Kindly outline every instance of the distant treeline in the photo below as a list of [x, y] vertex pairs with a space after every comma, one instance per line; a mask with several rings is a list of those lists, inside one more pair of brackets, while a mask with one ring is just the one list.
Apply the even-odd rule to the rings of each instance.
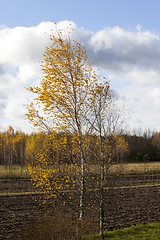
[[[24, 134], [23, 132], [15, 131], [10, 125], [9, 128], [6, 132], [0, 132], [0, 165], [19, 165], [23, 166], [28, 162], [32, 162], [36, 161], [36, 157], [43, 151], [45, 151], [45, 145], [50, 146], [49, 157], [55, 159], [55, 163], [69, 163], [73, 162], [76, 157], [77, 146], [71, 140], [71, 135], [63, 133], [56, 135], [56, 139], [53, 139], [59, 143], [55, 145], [49, 135], [43, 132], [39, 133]], [[160, 160], [160, 133], [151, 133], [147, 131], [141, 135], [143, 136], [138, 136], [135, 134], [126, 134], [118, 136], [113, 138], [110, 136], [108, 137], [110, 146], [113, 150], [113, 144], [114, 146], [114, 154], [112, 153], [112, 159], [115, 162], [141, 162], [156, 161]], [[87, 153], [87, 159], [88, 163], [96, 163], [95, 152], [99, 150], [96, 146], [96, 136], [89, 137], [83, 136], [91, 140], [90, 147], [91, 151]]]

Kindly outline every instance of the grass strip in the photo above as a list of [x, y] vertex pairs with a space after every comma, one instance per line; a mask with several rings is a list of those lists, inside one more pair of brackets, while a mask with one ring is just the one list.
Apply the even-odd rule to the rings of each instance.
[[14, 177], [12, 178], [0, 178], [0, 182], [5, 181], [11, 181], [24, 180], [32, 180], [32, 178], [28, 177], [16, 177], [18, 178]]
[[[107, 239], [114, 240], [134, 240], [132, 239], [139, 240], [160, 240], [160, 223], [150, 223], [152, 224], [144, 225], [138, 225], [127, 228], [120, 230], [109, 231], [104, 233], [104, 239], [109, 240]], [[91, 240], [96, 240], [100, 239], [99, 234], [97, 235], [88, 236], [87, 238], [84, 239]]]
[[[106, 190], [111, 189], [119, 189], [134, 188], [149, 187], [160, 186], [160, 184], [150, 184], [145, 185], [131, 186], [112, 187], [107, 187], [103, 188]], [[7, 192], [9, 193], [0, 193], [0, 196], [4, 196], [19, 195], [28, 195], [33, 194], [31, 195], [35, 194], [33, 195], [38, 194], [45, 194], [48, 192], [25, 192], [11, 193]], [[73, 191], [71, 192], [76, 192], [76, 190], [72, 190], [74, 189], [70, 190], [64, 190], [61, 192], [68, 192]], [[89, 192], [90, 191], [98, 191], [99, 189], [100, 188], [92, 189], [90, 188]]]
[[42, 192], [19, 192], [17, 193], [0, 193], [0, 196], [10, 196], [23, 195], [31, 195], [42, 194], [46, 194]]
[[114, 187], [111, 188], [109, 187], [103, 189], [119, 189], [132, 188], [136, 188], [147, 187], [160, 186], [160, 184], [147, 184], [143, 185], [139, 185], [127, 186]]

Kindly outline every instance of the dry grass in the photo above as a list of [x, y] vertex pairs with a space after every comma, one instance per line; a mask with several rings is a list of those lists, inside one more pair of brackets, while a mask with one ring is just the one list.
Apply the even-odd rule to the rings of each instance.
[[147, 163], [131, 163], [121, 164], [123, 165], [119, 164], [115, 164], [111, 166], [110, 171], [111, 172], [120, 172], [124, 174], [141, 173], [148, 172], [152, 172], [154, 171], [159, 172], [160, 170], [160, 162], [151, 162]]
[[27, 166], [23, 166], [23, 167], [19, 165], [14, 165], [10, 166], [0, 165], [0, 179], [14, 178], [18, 179], [16, 178], [29, 178], [29, 172]]
[[98, 232], [98, 228], [96, 232], [95, 230], [94, 223], [89, 220], [84, 220], [82, 224], [78, 224], [77, 220], [70, 217], [71, 218], [62, 215], [62, 216], [53, 217], [47, 216], [42, 219], [37, 221], [37, 222], [32, 224], [32, 228], [31, 226], [27, 231], [27, 233], [24, 233], [21, 239], [26, 240], [53, 240], [74, 240], [87, 239], [85, 236]]
[[[145, 172], [149, 173], [156, 172], [160, 172], [160, 162], [150, 162], [148, 163], [131, 163], [119, 164], [115, 164], [111, 165], [108, 171], [109, 173], [114, 174], [130, 174], [145, 173]], [[0, 165], [0, 179], [13, 178], [28, 178], [30, 177], [29, 172], [27, 166], [23, 166], [23, 169], [21, 166], [17, 165], [8, 166]], [[86, 166], [86, 170], [91, 173], [98, 174], [100, 173], [100, 169], [99, 165], [93, 164]], [[57, 165], [59, 166], [52, 166], [53, 169], [55, 169], [59, 168], [59, 172], [57, 172], [57, 174], [61, 174], [65, 172], [68, 172], [69, 175], [73, 170], [68, 167], [61, 165]], [[76, 167], [74, 166], [74, 168], [78, 168]]]
[[[112, 174], [116, 174], [118, 173], [125, 174], [129, 174], [151, 172], [160, 172], [160, 162], [150, 162], [146, 163], [130, 163], [118, 164], [114, 164], [110, 165], [108, 172]], [[100, 166], [93, 164], [88, 166], [87, 165], [88, 171], [95, 173], [100, 173]]]

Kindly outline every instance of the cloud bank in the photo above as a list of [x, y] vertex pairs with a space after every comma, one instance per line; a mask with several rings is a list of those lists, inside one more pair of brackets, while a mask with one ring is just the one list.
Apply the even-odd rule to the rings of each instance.
[[[159, 128], [159, 123], [160, 113], [159, 114], [160, 103], [160, 37], [147, 31], [142, 31], [141, 28], [136, 28], [134, 32], [127, 31], [117, 26], [113, 28], [106, 27], [106, 28], [94, 33], [82, 28], [78, 28], [75, 23], [67, 21], [57, 23], [57, 29], [67, 29], [66, 31], [74, 30], [73, 38], [80, 42], [84, 41], [85, 46], [89, 57], [89, 61], [94, 63], [94, 66], [107, 75], [110, 80], [111, 85], [120, 97], [125, 97], [127, 107], [131, 109], [133, 114], [129, 124], [133, 127], [137, 127], [140, 125], [145, 128]], [[4, 26], [0, 28], [0, 117], [0, 129], [7, 129], [9, 125], [24, 131], [30, 131], [31, 127], [24, 119], [25, 107], [23, 106], [30, 94], [23, 87], [38, 85], [39, 80], [38, 77], [41, 77], [41, 70], [39, 61], [43, 60], [43, 54], [46, 46], [49, 42], [49, 35], [52, 28], [55, 32], [54, 23], [50, 22], [42, 22], [37, 26], [28, 28], [22, 27], [18, 27], [10, 29]]]

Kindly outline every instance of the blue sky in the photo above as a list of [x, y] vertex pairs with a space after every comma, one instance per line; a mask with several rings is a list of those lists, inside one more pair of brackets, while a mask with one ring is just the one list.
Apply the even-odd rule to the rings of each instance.
[[5, 25], [8, 27], [13, 28], [17, 26], [29, 27], [38, 25], [41, 21], [52, 21], [57, 22], [65, 20], [73, 21], [78, 27], [82, 27], [90, 31], [97, 31], [106, 27], [107, 26], [112, 27], [119, 26], [127, 30], [134, 30], [139, 23], [142, 26], [144, 30], [148, 30], [152, 32], [160, 32], [159, 17], [160, 1], [158, 0], [100, 0], [83, 0], [79, 1], [71, 0], [57, 0], [59, 1], [51, 0], [13, 0], [0, 0], [0, 25]]
[[128, 122], [130, 131], [134, 128], [151, 129], [160, 130], [160, 64], [160, 17], [159, 13], [160, 5], [160, 0], [101, 0], [97, 1], [85, 0], [78, 1], [72, 0], [60, 0], [56, 1], [52, 0], [0, 0], [0, 130], [7, 129], [9, 124], [15, 128], [26, 132], [31, 131], [31, 127], [24, 118], [25, 108], [23, 104], [29, 96], [24, 87], [37, 84], [41, 75], [41, 71], [39, 66], [39, 62], [43, 57], [43, 51], [48, 42], [45, 32], [49, 32], [53, 25], [53, 22], [57, 22], [59, 27], [65, 28], [71, 21], [74, 32], [74, 37], [79, 41], [84, 38], [87, 52], [90, 61], [94, 63], [95, 67], [100, 69], [101, 74], [105, 75], [110, 81], [112, 87], [116, 93], [120, 100], [125, 99], [125, 103], [127, 108], [131, 109], [132, 113], [131, 117]]

